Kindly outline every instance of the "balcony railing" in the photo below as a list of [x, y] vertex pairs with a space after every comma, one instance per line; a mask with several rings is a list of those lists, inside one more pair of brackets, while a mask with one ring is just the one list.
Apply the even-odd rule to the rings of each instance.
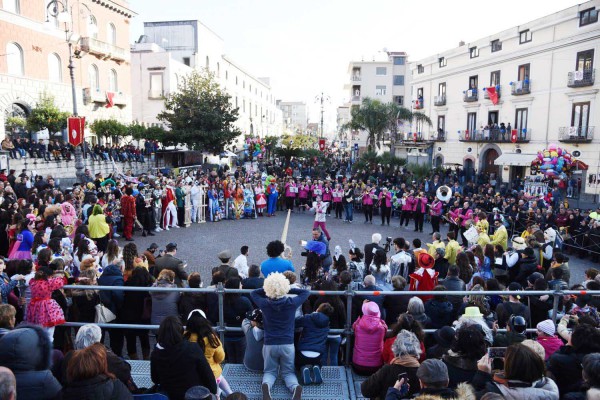
[[437, 131], [439, 132], [434, 132], [430, 134], [430, 140], [436, 142], [445, 142], [448, 134], [447, 131]]
[[585, 143], [593, 141], [594, 126], [589, 126], [587, 127], [559, 127], [559, 141], [569, 143]]
[[120, 106], [124, 106], [127, 105], [127, 99], [125, 95], [123, 93], [119, 92], [114, 94], [113, 101], [114, 105]]
[[[488, 91], [485, 88], [483, 91], [483, 95], [484, 99], [490, 99]], [[497, 93], [499, 99], [501, 96], [501, 90], [498, 86], [496, 89], [496, 93]]]
[[464, 102], [477, 102], [478, 100], [478, 90], [476, 89], [470, 89], [464, 92]]
[[471, 131], [465, 130], [459, 131], [459, 141], [464, 142], [479, 142], [500, 143], [528, 143], [531, 138], [531, 129], [523, 129], [519, 132], [515, 132], [516, 140], [513, 142], [513, 136], [512, 132], [507, 131], [503, 134], [500, 129], [486, 129]]
[[530, 94], [531, 91], [530, 88], [531, 83], [529, 79], [522, 81], [518, 81], [512, 82], [510, 83], [511, 87], [511, 94], [516, 96]]
[[442, 106], [446, 105], [446, 96], [445, 94], [443, 95], [439, 95], [434, 97], [434, 105], [437, 106]]
[[163, 99], [164, 95], [164, 91], [162, 90], [150, 90], [148, 93], [148, 99]]
[[83, 97], [84, 103], [88, 104], [91, 103], [101, 103], [103, 104], [107, 102], [106, 98], [106, 94], [98, 88], [84, 88], [83, 91]]
[[568, 73], [568, 81], [567, 86], [573, 88], [590, 86], [594, 85], [595, 81], [595, 69], [588, 69], [580, 71], [573, 71]]
[[352, 81], [359, 82], [361, 81], [361, 76], [359, 75], [353, 75], [352, 77]]
[[81, 40], [81, 49], [86, 52], [100, 57], [101, 58], [112, 59], [118, 61], [125, 61], [127, 58], [127, 54], [125, 49], [97, 39], [89, 37], [82, 37]]
[[357, 95], [353, 96], [352, 95], [351, 100], [354, 102], [359, 102], [361, 101], [361, 97], [360, 95], [356, 96]]

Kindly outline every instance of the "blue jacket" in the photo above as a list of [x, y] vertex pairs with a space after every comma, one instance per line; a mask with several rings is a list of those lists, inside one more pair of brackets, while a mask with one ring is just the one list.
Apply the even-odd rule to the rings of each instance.
[[295, 319], [297, 329], [298, 327], [303, 328], [298, 344], [298, 351], [313, 351], [322, 354], [326, 353], [326, 342], [329, 329], [329, 325], [330, 321], [328, 316], [320, 312], [314, 312]]
[[[104, 269], [102, 274], [97, 281], [99, 286], [124, 286], [124, 282], [123, 275], [119, 267], [113, 265], [109, 265]], [[103, 305], [111, 310], [116, 316], [118, 311], [122, 307], [124, 299], [124, 291], [116, 290], [107, 291], [100, 291], [100, 298]]]
[[261, 310], [263, 314], [264, 335], [264, 345], [285, 345], [294, 343], [294, 322], [296, 309], [302, 305], [309, 296], [310, 291], [302, 289], [291, 289], [288, 294], [296, 294], [296, 297], [284, 297], [277, 299], [271, 299], [266, 296], [264, 289], [260, 288], [251, 292], [251, 297], [254, 302]]
[[266, 260], [261, 263], [261, 270], [265, 278], [270, 274], [274, 272], [278, 272], [282, 273], [286, 271], [295, 272], [292, 262], [288, 260], [284, 259], [280, 257], [273, 257]]

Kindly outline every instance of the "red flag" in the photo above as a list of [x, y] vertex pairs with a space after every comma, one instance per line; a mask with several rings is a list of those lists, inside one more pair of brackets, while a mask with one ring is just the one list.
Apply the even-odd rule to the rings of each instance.
[[512, 143], [516, 143], [517, 141], [517, 131], [518, 130], [515, 129], [511, 130], [511, 141]]
[[68, 135], [69, 143], [73, 145], [73, 146], [77, 146], [83, 142], [84, 131], [85, 127], [85, 117], [68, 117]]
[[469, 130], [465, 130], [465, 139], [468, 140], [470, 139], [470, 135]]
[[323, 152], [325, 149], [325, 139], [319, 139], [319, 150]]
[[495, 106], [496, 105], [498, 104], [498, 94], [495, 87], [489, 87], [485, 89], [487, 90], [489, 98]]
[[110, 108], [114, 106], [114, 99], [115, 93], [113, 92], [108, 92], [107, 90], [106, 95], [107, 103], [105, 107], [108, 108]]

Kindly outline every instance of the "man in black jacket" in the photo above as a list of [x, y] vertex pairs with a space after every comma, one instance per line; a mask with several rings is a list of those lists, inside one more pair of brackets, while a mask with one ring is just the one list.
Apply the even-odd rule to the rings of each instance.
[[382, 237], [380, 233], [373, 233], [372, 236], [372, 243], [364, 245], [365, 263], [365, 271], [369, 271], [369, 267], [373, 259], [374, 251], [379, 250], [384, 250], [380, 245]]
[[188, 274], [185, 270], [187, 265], [181, 260], [175, 257], [177, 250], [177, 243], [169, 243], [166, 247], [166, 251], [164, 255], [156, 259], [154, 271], [154, 277], [158, 277], [158, 276], [163, 269], [168, 269], [172, 270], [175, 274], [175, 278], [174, 283], [179, 287], [183, 287], [183, 281], [186, 281], [188, 278]]

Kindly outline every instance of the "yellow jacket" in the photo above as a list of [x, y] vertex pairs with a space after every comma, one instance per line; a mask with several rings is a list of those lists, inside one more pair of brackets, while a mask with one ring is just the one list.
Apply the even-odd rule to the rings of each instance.
[[505, 251], [507, 248], [508, 237], [508, 233], [505, 226], [501, 225], [495, 232], [492, 236], [491, 244], [493, 245], [500, 244]]
[[487, 233], [483, 232], [479, 232], [479, 237], [477, 241], [477, 244], [481, 246], [482, 248], [486, 246], [485, 245], [490, 243], [491, 242], [490, 238]]
[[[208, 338], [204, 338], [204, 354], [213, 372], [215, 379], [219, 378], [222, 374], [222, 369], [220, 364], [224, 361], [225, 357], [225, 353], [223, 347], [218, 338], [216, 339], [219, 343], [219, 346], [215, 348], [210, 345]], [[197, 334], [191, 333], [189, 339], [190, 342], [197, 343]]]
[[427, 243], [428, 251], [429, 255], [430, 255], [435, 258], [437, 248], [445, 248], [445, 244], [441, 241], [436, 241], [433, 243]]
[[104, 214], [93, 215], [89, 216], [88, 221], [89, 237], [93, 239], [97, 239], [102, 238], [108, 234], [110, 230], [110, 228], [106, 221], [106, 218]]
[[445, 251], [445, 257], [448, 261], [450, 265], [455, 265], [456, 263], [456, 259], [460, 246], [456, 240], [450, 240], [446, 246]]

